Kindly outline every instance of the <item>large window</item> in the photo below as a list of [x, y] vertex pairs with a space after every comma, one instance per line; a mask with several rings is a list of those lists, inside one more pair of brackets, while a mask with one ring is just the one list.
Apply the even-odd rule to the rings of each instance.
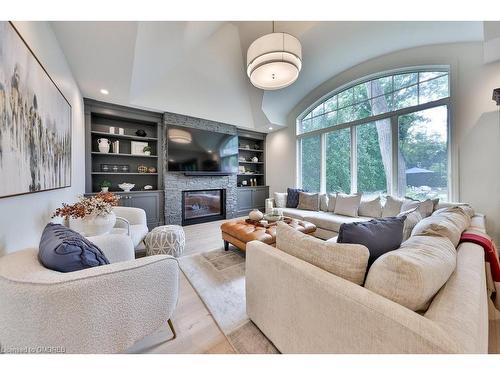
[[446, 200], [449, 194], [448, 172], [449, 168], [448, 147], [449, 76], [447, 68], [404, 71], [360, 81], [335, 92], [298, 119], [297, 128], [299, 146], [299, 179], [302, 187], [311, 191], [344, 192], [362, 192], [366, 195], [392, 194], [417, 198], [436, 197]]

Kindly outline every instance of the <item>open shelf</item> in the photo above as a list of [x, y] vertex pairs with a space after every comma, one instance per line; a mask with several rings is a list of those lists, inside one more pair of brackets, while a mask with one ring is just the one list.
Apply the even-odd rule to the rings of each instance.
[[91, 135], [92, 134], [109, 137], [111, 138], [122, 139], [130, 140], [145, 141], [157, 141], [158, 139], [159, 138], [149, 137], [144, 137], [128, 135], [123, 135], [104, 132], [98, 131], [91, 131]]
[[259, 173], [239, 173], [238, 176], [262, 176], [265, 174]]
[[239, 161], [240, 164], [264, 164], [264, 162], [259, 162], [243, 161]]
[[242, 148], [238, 148], [239, 151], [257, 152], [261, 153], [265, 151], [264, 150], [258, 149], [252, 149]]
[[136, 154], [116, 153], [110, 153], [92, 152], [92, 155], [107, 156], [118, 156], [127, 157], [146, 158], [158, 158], [158, 156], [156, 155], [144, 155]]
[[91, 172], [92, 175], [132, 175], [151, 176], [156, 176], [159, 174], [157, 173], [148, 173], [130, 172], [126, 172], [120, 173], [122, 172]]

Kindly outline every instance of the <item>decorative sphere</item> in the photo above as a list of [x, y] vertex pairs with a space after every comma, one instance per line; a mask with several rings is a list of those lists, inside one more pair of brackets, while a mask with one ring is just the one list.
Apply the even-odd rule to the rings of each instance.
[[249, 217], [250, 219], [255, 221], [259, 221], [264, 217], [263, 213], [259, 210], [258, 209], [254, 209], [249, 213]]

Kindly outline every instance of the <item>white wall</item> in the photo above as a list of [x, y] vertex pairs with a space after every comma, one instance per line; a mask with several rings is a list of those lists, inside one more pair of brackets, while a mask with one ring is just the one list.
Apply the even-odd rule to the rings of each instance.
[[69, 188], [0, 199], [0, 255], [28, 247], [37, 245], [43, 228], [50, 219], [51, 213], [63, 202], [73, 202], [78, 194], [84, 193], [84, 125], [83, 102], [80, 92], [67, 63], [64, 55], [48, 22], [14, 22], [15, 26], [63, 93], [72, 106], [72, 186]]
[[491, 99], [493, 88], [500, 87], [500, 62], [483, 64], [483, 43], [458, 43], [408, 49], [370, 60], [345, 71], [322, 84], [307, 95], [290, 113], [287, 120], [288, 127], [268, 135], [266, 144], [267, 154], [267, 181], [270, 186], [270, 192], [283, 191], [289, 186], [294, 186], [296, 182], [296, 156], [295, 119], [314, 102], [334, 89], [355, 79], [382, 71], [406, 67], [434, 64], [447, 64], [451, 66], [451, 93], [452, 97], [451, 120], [453, 199], [470, 202], [476, 210], [487, 215], [487, 230], [496, 240], [500, 240], [500, 130], [498, 108]]

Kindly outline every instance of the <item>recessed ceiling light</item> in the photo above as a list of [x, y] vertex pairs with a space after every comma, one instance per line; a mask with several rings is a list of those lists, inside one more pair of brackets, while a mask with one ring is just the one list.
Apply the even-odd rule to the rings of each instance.
[[105, 89], [102, 89], [101, 88], [100, 93], [104, 95], [108, 95], [109, 93], [109, 91]]
[[269, 130], [273, 130], [273, 127], [269, 127]]

